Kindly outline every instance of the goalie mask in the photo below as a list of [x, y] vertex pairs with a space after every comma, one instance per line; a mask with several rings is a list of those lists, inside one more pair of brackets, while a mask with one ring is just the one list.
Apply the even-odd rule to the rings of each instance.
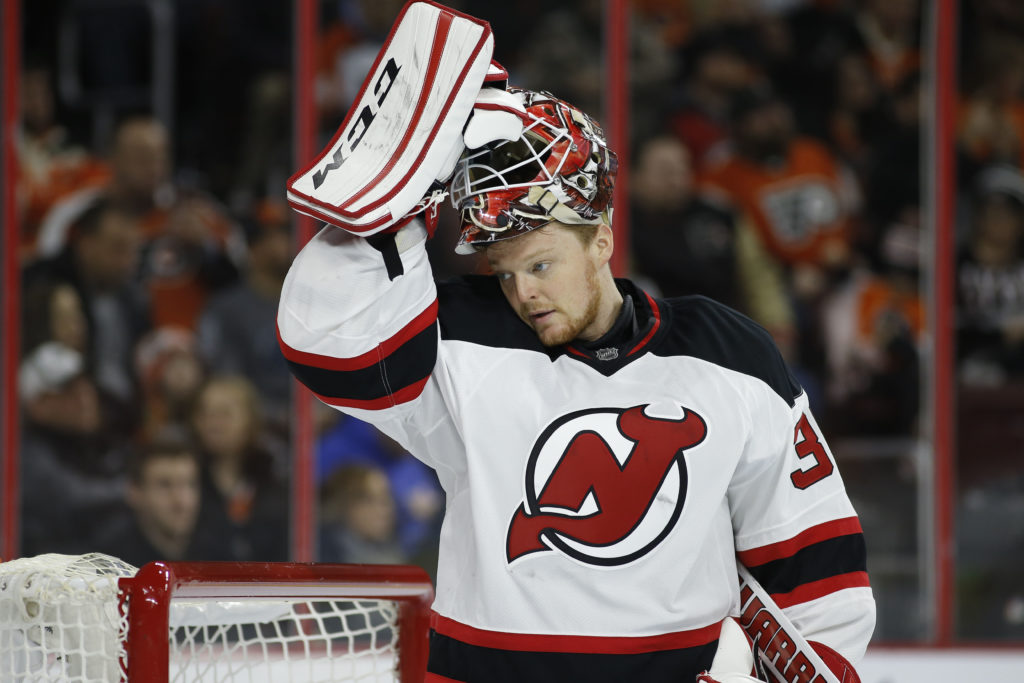
[[591, 224], [610, 223], [614, 179], [617, 168], [617, 157], [607, 146], [602, 130], [587, 114], [548, 93], [509, 88], [509, 92], [522, 100], [524, 130], [517, 139], [492, 142], [478, 149], [468, 149], [459, 160], [451, 184], [451, 201], [462, 213], [462, 227], [456, 253], [468, 254], [481, 245], [518, 236], [556, 221], [568, 224]]

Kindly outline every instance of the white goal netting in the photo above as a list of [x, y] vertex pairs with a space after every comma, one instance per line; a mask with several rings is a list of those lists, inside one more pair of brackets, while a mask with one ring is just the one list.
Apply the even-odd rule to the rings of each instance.
[[338, 589], [324, 593], [329, 598], [288, 597], [288, 584], [270, 581], [264, 586], [254, 586], [247, 597], [224, 598], [188, 595], [168, 601], [168, 626], [139, 634], [139, 626], [129, 627], [130, 601], [150, 598], [129, 597], [119, 589], [119, 578], [135, 576], [137, 569], [113, 557], [99, 554], [72, 556], [50, 554], [0, 563], [0, 681], [14, 683], [31, 682], [104, 683], [142, 679], [132, 673], [133, 660], [128, 654], [131, 639], [166, 638], [168, 661], [167, 680], [176, 682], [239, 681], [377, 682], [398, 680], [399, 607], [395, 601], [367, 598], [357, 589], [352, 599], [340, 598]]
[[125, 625], [119, 612], [117, 578], [134, 575], [136, 569], [117, 559], [102, 555], [73, 556], [57, 555], [41, 555], [0, 564], [0, 680], [19, 683], [23, 681], [104, 682], [119, 680]]

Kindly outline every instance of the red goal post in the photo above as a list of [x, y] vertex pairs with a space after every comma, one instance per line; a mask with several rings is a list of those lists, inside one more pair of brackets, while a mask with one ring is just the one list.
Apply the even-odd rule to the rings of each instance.
[[107, 683], [126, 680], [151, 683], [228, 681], [422, 681], [426, 671], [430, 606], [434, 597], [430, 579], [421, 568], [412, 566], [303, 563], [153, 562], [138, 569], [110, 556], [95, 553], [79, 556], [46, 554], [0, 564], [0, 680], [72, 680], [87, 683]]

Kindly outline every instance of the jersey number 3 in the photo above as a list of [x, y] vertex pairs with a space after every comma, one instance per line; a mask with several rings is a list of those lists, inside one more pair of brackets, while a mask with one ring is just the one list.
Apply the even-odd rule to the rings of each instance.
[[797, 469], [791, 473], [791, 480], [798, 489], [805, 489], [828, 476], [833, 472], [834, 466], [818, 436], [805, 413], [800, 419], [796, 427], [794, 439], [796, 452], [801, 460], [813, 456], [814, 464], [808, 469]]

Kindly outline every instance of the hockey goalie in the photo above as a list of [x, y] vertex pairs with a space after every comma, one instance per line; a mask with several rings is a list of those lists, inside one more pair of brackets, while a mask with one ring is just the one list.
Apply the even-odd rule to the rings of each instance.
[[[861, 529], [834, 459], [800, 388], [765, 329], [725, 306], [703, 297], [656, 298], [609, 269], [614, 242], [612, 194], [618, 161], [594, 118], [554, 95], [506, 86], [508, 75], [490, 60], [494, 41], [488, 24], [429, 1], [405, 6], [347, 118], [320, 158], [288, 181], [291, 205], [328, 223], [295, 258], [285, 284], [278, 315], [280, 345], [295, 375], [325, 403], [378, 427], [435, 470], [446, 493], [427, 679], [433, 682], [698, 681], [728, 683], [763, 680], [853, 683], [876, 618]], [[433, 211], [446, 196], [462, 214], [458, 251], [482, 260], [489, 274], [434, 282], [424, 246], [434, 231]]]

